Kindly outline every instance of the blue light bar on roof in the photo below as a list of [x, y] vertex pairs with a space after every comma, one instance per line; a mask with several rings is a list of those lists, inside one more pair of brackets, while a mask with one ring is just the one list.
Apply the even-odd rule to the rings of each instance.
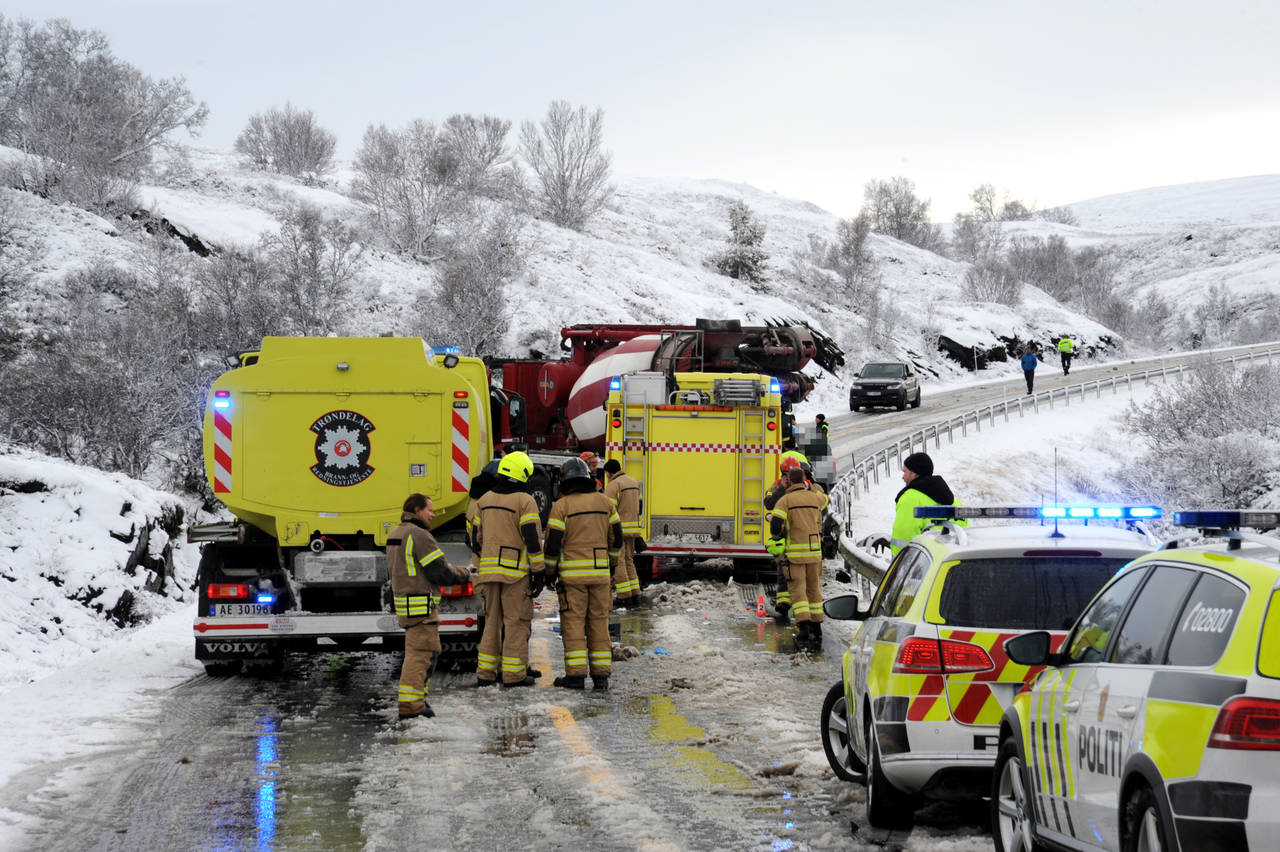
[[1196, 510], [1174, 512], [1174, 523], [1179, 526], [1205, 528], [1233, 529], [1241, 527], [1249, 527], [1257, 529], [1267, 529], [1280, 527], [1280, 512], [1237, 510]]
[[925, 506], [915, 508], [915, 517], [923, 519], [946, 520], [955, 520], [975, 518], [1007, 518], [1090, 519], [1095, 518], [1127, 520], [1158, 518], [1162, 513], [1160, 507], [1147, 506], [1127, 507], [1092, 507], [1082, 506], [1060, 507], [972, 506]]
[[781, 386], [779, 380], [775, 377], [770, 380], [770, 387], [769, 389], [770, 393], [781, 393]]
[[610, 381], [609, 388], [612, 392], [612, 390], [621, 390], [621, 378], [615, 375]]
[[445, 345], [441, 346], [432, 346], [431, 349], [432, 353], [437, 355], [456, 354], [460, 354], [460, 349], [458, 346], [450, 345]]

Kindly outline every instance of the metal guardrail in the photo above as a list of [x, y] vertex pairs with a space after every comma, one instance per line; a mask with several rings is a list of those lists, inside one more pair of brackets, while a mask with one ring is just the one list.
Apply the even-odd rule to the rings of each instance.
[[1213, 356], [1232, 349], [1213, 350], [1203, 353], [1206, 357], [1191, 363], [1135, 371], [1121, 375], [1043, 390], [1032, 395], [1007, 399], [979, 407], [915, 431], [859, 459], [832, 484], [829, 494], [832, 510], [842, 518], [848, 518], [851, 504], [873, 485], [878, 484], [882, 475], [891, 478], [899, 473], [903, 459], [915, 451], [927, 451], [931, 439], [938, 449], [945, 434], [949, 444], [968, 436], [970, 428], [979, 433], [985, 421], [989, 429], [997, 426], [997, 418], [1007, 423], [1012, 412], [1023, 418], [1029, 410], [1036, 415], [1046, 403], [1052, 411], [1058, 403], [1069, 406], [1074, 395], [1083, 403], [1090, 391], [1100, 398], [1104, 389], [1109, 388], [1114, 396], [1122, 383], [1130, 393], [1135, 381], [1149, 383], [1157, 378], [1167, 382], [1169, 376], [1183, 373], [1206, 363], [1253, 364], [1262, 357], [1270, 367], [1273, 357], [1280, 358], [1280, 343], [1220, 357]]

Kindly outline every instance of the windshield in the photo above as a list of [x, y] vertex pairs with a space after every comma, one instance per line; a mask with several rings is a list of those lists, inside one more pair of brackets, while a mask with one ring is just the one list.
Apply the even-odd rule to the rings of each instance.
[[903, 365], [899, 364], [867, 364], [863, 368], [860, 374], [860, 378], [869, 379], [892, 379], [903, 378], [905, 371]]
[[1123, 558], [1069, 557], [1009, 557], [965, 560], [953, 566], [946, 576], [939, 603], [939, 612], [945, 624], [968, 627], [984, 627], [1014, 630], [1067, 630], [1097, 592], [1128, 560]]

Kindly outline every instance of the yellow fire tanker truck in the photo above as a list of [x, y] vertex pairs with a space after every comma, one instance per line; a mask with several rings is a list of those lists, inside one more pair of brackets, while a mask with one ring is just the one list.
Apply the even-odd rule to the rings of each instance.
[[[218, 378], [210, 389], [204, 424], [206, 471], [215, 496], [228, 507], [235, 521], [192, 528], [188, 539], [204, 543], [198, 574], [198, 611], [194, 624], [195, 654], [212, 674], [230, 674], [246, 663], [267, 668], [280, 664], [285, 650], [397, 650], [404, 642], [391, 602], [384, 547], [407, 495], [418, 491], [434, 498], [436, 528], [454, 526], [467, 507], [469, 482], [493, 456], [492, 431], [505, 426], [510, 409], [492, 400], [485, 365], [478, 359], [434, 352], [419, 338], [266, 338], [258, 352], [241, 356], [240, 365]], [[470, 583], [442, 589], [440, 633], [447, 650], [474, 657], [482, 606]], [[441, 535], [441, 546], [453, 564], [467, 564], [470, 555], [461, 536]]]
[[773, 560], [763, 547], [769, 531], [762, 500], [777, 476], [782, 444], [782, 398], [777, 378], [758, 374], [637, 372], [613, 378], [606, 404], [607, 428], [606, 454], [642, 484], [641, 522], [647, 547], [636, 565], [643, 574], [653, 570], [658, 558], [695, 559], [726, 558], [757, 563], [759, 570], [768, 570]]

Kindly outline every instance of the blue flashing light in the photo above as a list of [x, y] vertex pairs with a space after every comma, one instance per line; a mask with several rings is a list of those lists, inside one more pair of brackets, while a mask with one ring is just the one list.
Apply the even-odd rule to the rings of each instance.
[[776, 377], [771, 379], [770, 384], [770, 393], [781, 393], [781, 385], [778, 379]]
[[617, 390], [621, 390], [621, 377], [615, 376], [610, 380], [609, 389], [612, 391]]
[[1086, 520], [1095, 518], [1121, 520], [1147, 519], [1161, 517], [1162, 511], [1159, 507], [1148, 506], [1130, 507], [1057, 506], [1035, 507], [1003, 506], [942, 506], [917, 506], [914, 511], [915, 518], [935, 520], [957, 520], [978, 518], [991, 519], [1012, 519], [1016, 518], [1037, 519], [1075, 519]]
[[1159, 507], [1131, 507], [1126, 509], [1128, 517], [1144, 519], [1158, 518], [1162, 516], [1162, 509]]
[[1094, 507], [1069, 507], [1067, 510], [1067, 516], [1073, 518], [1094, 518], [1096, 513]]
[[213, 407], [217, 409], [227, 409], [231, 407], [230, 391], [224, 390], [219, 390], [214, 392]]
[[256, 598], [257, 603], [262, 604], [271, 604], [275, 602], [275, 595], [270, 593], [259, 593]]
[[1041, 509], [1041, 516], [1047, 518], [1066, 518], [1066, 509], [1059, 507], [1045, 507]]
[[461, 350], [458, 346], [450, 345], [446, 345], [442, 346], [432, 346], [431, 349], [432, 353], [437, 355], [456, 354], [460, 354]]
[[1124, 509], [1116, 507], [1099, 507], [1097, 510], [1097, 515], [1099, 518], [1112, 519], [1119, 519], [1124, 517]]

